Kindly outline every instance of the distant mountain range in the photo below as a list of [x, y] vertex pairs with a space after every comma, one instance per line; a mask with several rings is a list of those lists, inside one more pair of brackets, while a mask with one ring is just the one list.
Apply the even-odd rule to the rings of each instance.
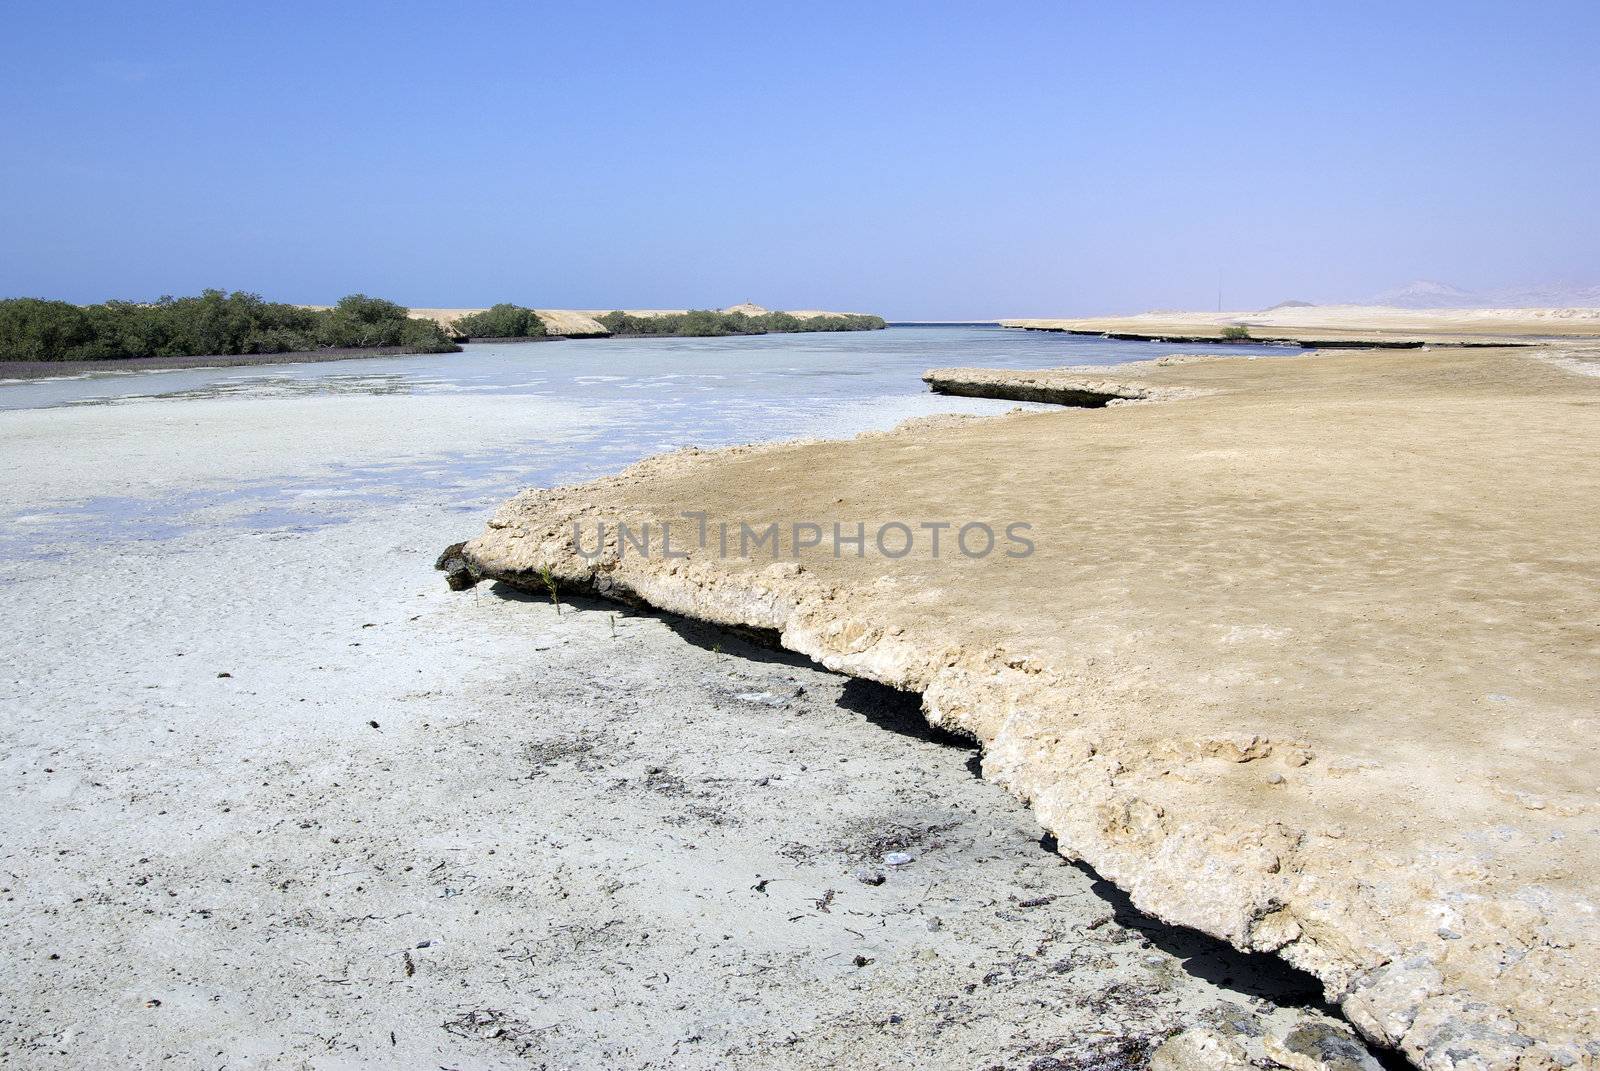
[[1410, 309], [1488, 307], [1513, 308], [1557, 307], [1600, 307], [1600, 284], [1551, 284], [1478, 291], [1469, 291], [1449, 284], [1419, 279], [1397, 288], [1367, 297], [1357, 303], [1364, 305], [1379, 305]]

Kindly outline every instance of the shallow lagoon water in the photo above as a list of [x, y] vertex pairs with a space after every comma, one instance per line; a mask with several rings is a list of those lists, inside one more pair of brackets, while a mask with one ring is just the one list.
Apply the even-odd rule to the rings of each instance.
[[[518, 397], [565, 415], [546, 434], [495, 441], [469, 434], [431, 439], [375, 457], [369, 452], [349, 456], [285, 435], [282, 469], [203, 480], [157, 495], [54, 484], [48, 497], [6, 501], [0, 558], [51, 556], [64, 544], [103, 541], [165, 541], [209, 526], [293, 533], [340, 522], [424, 491], [453, 510], [480, 514], [519, 488], [575, 482], [613, 472], [642, 457], [676, 448], [802, 437], [844, 437], [935, 412], [1000, 413], [1017, 403], [932, 395], [920, 381], [921, 372], [936, 366], [1038, 367], [1117, 364], [1174, 353], [1174, 345], [965, 327], [961, 328], [892, 328], [878, 332], [699, 339], [579, 340], [521, 344], [473, 344], [460, 353], [252, 367], [112, 373], [0, 385], [0, 411], [117, 407], [137, 425], [149, 416], [152, 435], [170, 434], [162, 421], [239, 401], [357, 398], [395, 399], [395, 421], [418, 419], [403, 401], [445, 397], [468, 406], [483, 397], [485, 432]], [[1214, 346], [1207, 353], [1283, 353], [1263, 346]]]

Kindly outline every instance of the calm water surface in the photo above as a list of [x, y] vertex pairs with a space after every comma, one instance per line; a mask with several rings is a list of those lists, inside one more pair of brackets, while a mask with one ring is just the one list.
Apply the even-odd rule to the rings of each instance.
[[[523, 394], [606, 403], [694, 404], [712, 427], [743, 406], [788, 410], [926, 393], [919, 376], [930, 367], [971, 365], [1037, 369], [1066, 364], [1111, 365], [1161, 356], [1183, 348], [1171, 343], [1145, 343], [992, 328], [890, 328], [883, 331], [700, 339], [582, 340], [521, 344], [474, 344], [455, 354], [375, 358], [286, 365], [101, 374], [0, 384], [0, 410], [166, 399], [299, 395], [323, 393], [409, 393], [472, 392], [505, 395]], [[1203, 348], [1208, 353], [1285, 353], [1281, 347], [1214, 345]]]
[[[304, 454], [298, 444], [286, 443], [283, 475], [182, 488], [153, 497], [99, 495], [14, 508], [0, 537], [0, 558], [52, 556], [68, 544], [167, 541], [202, 530], [301, 531], [349, 522], [390, 504], [427, 499], [475, 515], [519, 489], [580, 481], [613, 472], [644, 456], [688, 445], [708, 446], [808, 436], [838, 437], [890, 427], [909, 417], [943, 412], [1000, 413], [1017, 402], [933, 396], [919, 378], [926, 368], [948, 366], [1040, 368], [1064, 365], [1113, 365], [1177, 352], [1180, 346], [964, 326], [960, 328], [895, 328], [874, 332], [697, 339], [595, 340], [469, 345], [461, 353], [253, 367], [114, 373], [0, 384], [0, 420], [5, 410], [132, 406], [156, 419], [194, 401], [352, 395], [526, 396], [582, 410], [581, 433], [567, 430], [509, 448], [482, 449], [469, 444], [452, 453], [357, 462]], [[1283, 348], [1216, 345], [1204, 352], [1284, 354]]]

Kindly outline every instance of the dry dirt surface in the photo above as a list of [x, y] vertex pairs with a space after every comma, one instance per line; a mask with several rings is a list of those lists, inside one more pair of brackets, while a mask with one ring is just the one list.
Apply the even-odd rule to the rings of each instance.
[[[1600, 1058], [1597, 757], [1600, 685], [1600, 380], [1523, 349], [1351, 352], [1126, 366], [1114, 374], [1132, 387], [1193, 392], [1187, 399], [932, 422], [848, 440], [669, 454], [592, 485], [520, 495], [463, 552], [475, 571], [537, 591], [543, 569], [560, 583], [721, 623], [760, 627], [829, 668], [920, 693], [927, 720], [979, 741], [984, 774], [1027, 800], [1068, 857], [1085, 860], [1148, 911], [1309, 970], [1361, 1032], [1431, 1069], [1594, 1066]], [[592, 553], [597, 522], [675, 521], [672, 559], [620, 545], [613, 527], [598, 558], [574, 554], [574, 522]], [[965, 557], [951, 546], [959, 526], [1028, 522], [1033, 555]], [[720, 556], [719, 523], [779, 524], [778, 553]], [[865, 524], [867, 549], [795, 548], [794, 522]], [[888, 521], [905, 522], [918, 538], [903, 558], [876, 552], [872, 533]], [[923, 522], [950, 522], [936, 558]], [[698, 541], [689, 512], [706, 514], [709, 538]]]
[[1149, 338], [1220, 338], [1226, 327], [1244, 327], [1255, 340], [1304, 343], [1347, 342], [1426, 344], [1483, 344], [1515, 338], [1532, 339], [1600, 336], [1600, 308], [1506, 309], [1408, 309], [1347, 305], [1286, 307], [1254, 312], [1152, 312], [1129, 316], [1076, 319], [1017, 319], [1000, 321], [1005, 327]]

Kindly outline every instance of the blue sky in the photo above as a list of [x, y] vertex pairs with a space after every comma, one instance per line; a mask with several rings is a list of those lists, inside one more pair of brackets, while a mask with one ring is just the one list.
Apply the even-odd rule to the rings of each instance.
[[85, 301], [242, 287], [282, 301], [323, 302], [358, 289], [415, 305], [476, 305], [501, 300], [551, 307], [761, 305], [863, 309], [901, 318], [1064, 314], [1215, 305], [1219, 280], [1229, 308], [1364, 295], [1421, 277], [1472, 287], [1600, 279], [1600, 3], [1521, 4], [528, 4], [14, 4], [0, 43], [0, 293]]

